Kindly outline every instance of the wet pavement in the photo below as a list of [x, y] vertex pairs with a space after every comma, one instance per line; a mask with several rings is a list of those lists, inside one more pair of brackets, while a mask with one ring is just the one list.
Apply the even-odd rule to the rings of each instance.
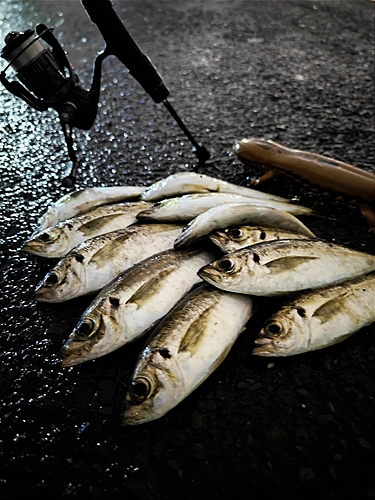
[[[132, 498], [150, 499], [195, 498], [239, 499], [308, 498], [375, 498], [375, 400], [375, 347], [374, 326], [365, 329], [340, 344], [315, 352], [283, 359], [263, 359], [250, 356], [254, 334], [274, 305], [266, 300], [223, 364], [191, 395], [163, 418], [140, 426], [121, 427], [120, 416], [128, 381], [144, 340], [92, 362], [62, 370], [60, 348], [91, 299], [87, 297], [56, 305], [37, 304], [33, 289], [51, 267], [51, 261], [22, 253], [22, 245], [48, 204], [70, 191], [60, 185], [68, 155], [55, 111], [38, 112], [0, 88], [1, 171], [0, 254], [1, 290], [0, 383], [1, 389], [0, 498], [63, 499]], [[267, 137], [292, 147], [325, 154], [373, 172], [374, 168], [374, 5], [367, 0], [313, 1], [141, 1], [114, 2], [117, 11], [144, 52], [148, 54], [171, 90], [170, 101], [193, 133], [213, 154], [204, 172], [246, 186], [258, 173], [240, 164], [231, 153], [234, 140], [246, 137]], [[147, 185], [172, 173], [197, 167], [190, 145], [162, 105], [156, 105], [114, 56], [104, 62], [100, 104], [97, 120], [90, 131], [75, 131], [77, 154], [83, 161], [76, 187], [126, 184]], [[33, 1], [0, 3], [0, 39], [13, 30], [23, 31], [41, 23], [53, 26], [84, 86], [90, 86], [93, 60], [104, 41], [78, 1]], [[374, 254], [374, 235], [370, 234], [356, 204], [335, 200], [294, 181], [279, 177], [262, 188], [270, 193], [293, 198], [323, 215], [303, 220], [319, 237]]]

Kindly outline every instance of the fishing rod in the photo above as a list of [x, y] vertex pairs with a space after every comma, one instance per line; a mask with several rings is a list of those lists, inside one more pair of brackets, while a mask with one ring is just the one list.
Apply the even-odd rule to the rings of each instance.
[[[170, 93], [162, 78], [149, 58], [138, 46], [113, 8], [111, 0], [80, 0], [91, 21], [97, 26], [106, 44], [104, 50], [97, 55], [95, 59], [91, 86], [88, 91], [80, 86], [78, 76], [69, 61], [66, 53], [54, 35], [53, 29], [43, 24], [38, 24], [35, 29], [22, 32], [9, 32], [5, 39], [5, 45], [0, 55], [8, 64], [0, 73], [0, 81], [9, 92], [25, 101], [28, 105], [41, 112], [51, 108], [57, 111], [67, 147], [68, 155], [72, 165], [69, 173], [62, 181], [63, 185], [69, 187], [75, 183], [80, 163], [75, 151], [73, 141], [73, 127], [89, 131], [96, 118], [100, 94], [102, 63], [110, 55], [116, 56], [126, 67], [130, 73], [157, 104], [162, 103], [182, 130], [192, 145], [200, 167], [210, 158], [210, 153], [204, 145], [196, 140], [167, 98]], [[17, 81], [8, 79], [6, 73], [11, 67], [16, 73]]]

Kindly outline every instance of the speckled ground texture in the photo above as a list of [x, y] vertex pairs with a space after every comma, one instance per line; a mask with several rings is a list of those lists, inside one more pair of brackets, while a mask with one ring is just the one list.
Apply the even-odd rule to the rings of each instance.
[[[0, 383], [1, 387], [0, 498], [22, 499], [184, 499], [375, 498], [375, 327], [366, 328], [346, 341], [320, 351], [282, 359], [251, 357], [254, 334], [276, 305], [270, 301], [261, 302], [257, 313], [220, 367], [197, 390], [163, 418], [144, 425], [122, 428], [119, 417], [129, 380], [144, 339], [98, 360], [62, 370], [60, 348], [91, 299], [87, 297], [56, 305], [38, 305], [33, 289], [51, 267], [51, 261], [22, 253], [21, 246], [50, 202], [70, 191], [60, 186], [67, 158], [63, 138], [54, 110], [39, 114], [1, 88], [1, 96], [1, 242], [1, 316]], [[247, 186], [258, 172], [239, 163], [231, 153], [234, 140], [252, 136], [271, 138], [289, 146], [325, 154], [368, 170], [374, 170], [374, 29], [374, 4], [366, 0], [310, 1], [139, 1], [114, 2], [115, 8], [140, 46], [152, 59], [171, 91], [170, 100], [196, 137], [213, 153], [205, 173]], [[196, 161], [190, 145], [162, 105], [155, 105], [116, 58], [105, 61], [99, 112], [92, 130], [75, 132], [79, 156], [84, 161], [76, 187], [126, 184], [147, 185], [172, 173], [195, 169]], [[11, 30], [23, 31], [41, 22], [54, 27], [85, 87], [89, 86], [94, 57], [104, 41], [78, 1], [1, 1], [0, 8], [1, 40]], [[324, 215], [303, 220], [319, 237], [372, 253], [375, 243], [356, 205], [334, 200], [284, 177], [264, 185], [263, 190], [295, 199]]]

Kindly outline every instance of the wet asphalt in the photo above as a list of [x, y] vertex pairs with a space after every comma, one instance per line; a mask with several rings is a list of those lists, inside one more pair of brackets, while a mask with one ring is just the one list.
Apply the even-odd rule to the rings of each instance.
[[[1, 196], [0, 227], [1, 316], [0, 383], [1, 391], [0, 498], [35, 499], [176, 499], [208, 498], [227, 499], [330, 498], [375, 498], [375, 430], [375, 347], [374, 326], [366, 328], [345, 341], [320, 351], [282, 359], [251, 357], [254, 335], [276, 304], [266, 300], [220, 367], [198, 389], [163, 418], [143, 425], [125, 428], [119, 424], [128, 382], [144, 340], [140, 341], [100, 359], [62, 370], [60, 349], [91, 299], [85, 297], [61, 304], [45, 305], [35, 302], [34, 288], [52, 266], [51, 261], [22, 253], [22, 245], [49, 204], [71, 190], [60, 185], [69, 160], [55, 110], [39, 113], [0, 87]], [[195, 137], [211, 151], [211, 159], [201, 171], [248, 187], [259, 172], [238, 162], [231, 151], [236, 138], [266, 137], [292, 147], [323, 154], [374, 172], [374, 4], [366, 0], [310, 1], [140, 1], [114, 1], [115, 8], [136, 41], [152, 60], [171, 92], [168, 98]], [[170, 174], [199, 168], [190, 144], [163, 106], [155, 104], [115, 57], [104, 61], [99, 109], [95, 123], [89, 131], [75, 130], [75, 146], [81, 162], [76, 187], [129, 184], [145, 186]], [[10, 31], [23, 31], [41, 23], [53, 26], [85, 88], [90, 86], [94, 55], [103, 48], [103, 39], [78, 1], [16, 1], [0, 3], [0, 40]], [[315, 209], [321, 216], [302, 220], [321, 238], [374, 254], [374, 235], [369, 232], [357, 206], [345, 199], [332, 199], [320, 191], [280, 176], [261, 188]]]

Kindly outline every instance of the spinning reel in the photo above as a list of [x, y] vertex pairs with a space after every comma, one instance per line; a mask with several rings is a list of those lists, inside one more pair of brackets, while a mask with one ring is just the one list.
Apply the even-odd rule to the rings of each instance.
[[[110, 0], [80, 0], [92, 21], [96, 24], [106, 43], [106, 47], [95, 59], [91, 88], [87, 91], [80, 86], [78, 76], [74, 71], [65, 52], [53, 33], [53, 29], [41, 24], [36, 26], [35, 31], [29, 30], [22, 33], [10, 32], [5, 39], [5, 45], [0, 55], [9, 63], [0, 74], [0, 81], [7, 90], [24, 101], [38, 111], [44, 111], [50, 108], [55, 109], [59, 116], [72, 166], [69, 175], [63, 179], [63, 185], [69, 187], [75, 183], [79, 163], [73, 145], [72, 131], [73, 127], [87, 130], [91, 128], [96, 118], [100, 93], [102, 63], [107, 56], [114, 55], [127, 67], [129, 71], [156, 103], [162, 102], [192, 144], [200, 165], [204, 164], [211, 156], [204, 146], [196, 141], [167, 99], [169, 91], [148, 56], [143, 53], [133, 39], [114, 10]], [[19, 81], [9, 81], [6, 76], [6, 72], [10, 67], [14, 70]]]

